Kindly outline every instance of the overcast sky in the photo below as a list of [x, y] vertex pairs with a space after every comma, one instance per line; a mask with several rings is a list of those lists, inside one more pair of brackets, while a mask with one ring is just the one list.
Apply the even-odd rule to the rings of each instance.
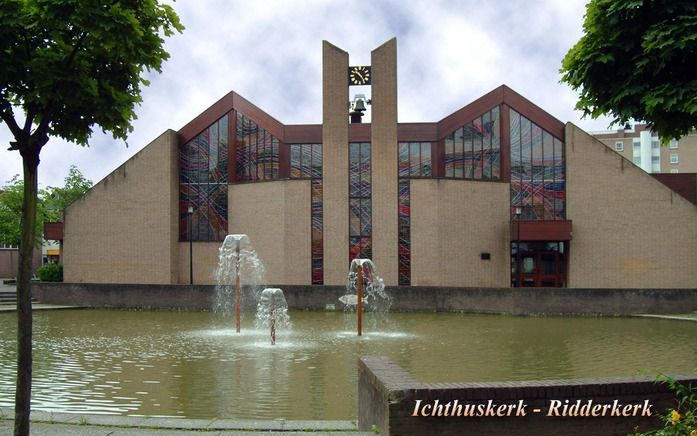
[[[587, 130], [605, 130], [609, 119], [582, 120], [580, 112], [573, 110], [577, 96], [565, 85], [560, 84], [559, 68], [563, 56], [582, 34], [585, 0], [395, 1], [295, 1], [181, 0], [172, 4], [187, 29], [165, 41], [171, 56], [160, 74], [149, 75], [150, 86], [144, 90], [128, 146], [104, 134], [97, 128], [90, 147], [85, 148], [52, 138], [42, 151], [38, 178], [41, 187], [61, 185], [70, 165], [74, 164], [95, 184], [168, 128], [177, 130], [233, 89], [285, 124], [321, 123], [321, 46], [324, 39], [349, 52], [351, 65], [370, 65], [370, 51], [395, 36], [397, 40], [399, 122], [428, 122], [437, 121], [502, 84], [506, 84], [562, 121], [570, 121]], [[0, 147], [0, 185], [22, 171], [20, 155]], [[11, 136], [5, 125], [0, 123], [0, 144], [8, 144]]]

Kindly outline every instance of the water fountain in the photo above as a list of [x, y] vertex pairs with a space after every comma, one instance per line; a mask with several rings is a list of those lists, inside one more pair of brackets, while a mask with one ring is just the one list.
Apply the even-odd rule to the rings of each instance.
[[386, 293], [383, 280], [377, 273], [374, 263], [369, 259], [354, 259], [351, 263], [346, 285], [347, 294], [338, 299], [344, 304], [345, 310], [351, 310], [355, 309], [357, 313], [357, 335], [362, 337], [362, 321], [364, 308], [372, 312], [388, 312], [392, 301], [390, 296]]
[[258, 328], [268, 327], [270, 330], [271, 344], [275, 346], [276, 338], [276, 328], [286, 328], [290, 327], [290, 318], [288, 314], [288, 307], [282, 290], [278, 288], [265, 288], [262, 292], [258, 301], [256, 319], [256, 324]]
[[[216, 310], [229, 313], [234, 307], [236, 323], [236, 332], [240, 333], [241, 325], [241, 310], [242, 302], [241, 275], [245, 280], [245, 285], [257, 285], [263, 282], [264, 266], [251, 244], [249, 237], [244, 234], [228, 234], [219, 250], [219, 260], [216, 272], [217, 283], [216, 294]], [[253, 301], [257, 301], [256, 294], [252, 296]], [[256, 290], [251, 289], [252, 295]]]

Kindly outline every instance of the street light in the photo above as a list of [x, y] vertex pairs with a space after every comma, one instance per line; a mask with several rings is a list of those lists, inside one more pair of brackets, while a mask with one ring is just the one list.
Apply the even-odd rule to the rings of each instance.
[[188, 233], [189, 245], [190, 275], [190, 285], [194, 284], [193, 283], [193, 259], [192, 255], [193, 251], [192, 246], [192, 217], [194, 210], [193, 206], [188, 206]]
[[517, 251], [516, 256], [516, 287], [521, 287], [521, 260], [520, 237], [520, 217], [522, 213], [522, 207], [515, 207], [515, 214], [517, 225], [517, 240], [516, 247]]

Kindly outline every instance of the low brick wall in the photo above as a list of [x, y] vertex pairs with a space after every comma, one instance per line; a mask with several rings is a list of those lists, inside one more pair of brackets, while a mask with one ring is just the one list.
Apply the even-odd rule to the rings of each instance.
[[42, 282], [32, 284], [32, 294], [40, 303], [101, 308], [123, 308], [168, 309], [203, 310], [212, 309], [214, 302], [214, 290], [212, 286], [202, 285], [186, 286], [182, 285], [134, 284], [108, 284], [56, 283]]
[[[394, 297], [392, 311], [432, 311], [490, 313], [505, 313], [518, 315], [541, 314], [585, 314], [622, 315], [638, 313], [685, 313], [697, 309], [697, 289], [666, 289], [654, 290], [632, 289], [500, 288], [443, 288], [421, 287], [392, 287], [387, 290]], [[212, 309], [216, 286], [208, 285], [99, 284], [79, 283], [44, 283], [32, 284], [34, 296], [42, 303], [93, 307], [148, 308], [199, 310]], [[337, 299], [346, 292], [342, 286], [320, 286], [268, 285], [282, 288], [290, 308], [315, 310], [326, 309], [329, 304], [341, 310], [341, 304]]]
[[572, 288], [446, 288], [424, 287], [398, 287], [389, 290], [394, 297], [393, 308], [400, 311], [416, 311], [423, 310], [477, 312], [484, 313], [506, 313], [518, 315], [539, 314], [607, 314], [622, 315], [640, 313], [685, 313], [697, 309], [697, 289], [594, 289]]
[[[426, 384], [418, 382], [399, 366], [385, 357], [364, 357], [359, 359], [358, 396], [358, 430], [368, 431], [377, 428], [381, 435], [502, 435], [506, 434], [525, 435], [625, 435], [638, 427], [642, 432], [663, 425], [655, 415], [676, 406], [676, 400], [666, 385], [655, 383], [650, 376], [641, 378], [483, 383], [446, 383]], [[610, 404], [605, 410], [606, 415], [612, 414], [615, 400], [618, 405], [615, 410], [631, 415], [635, 412], [638, 416], [553, 416], [564, 413], [564, 405], [573, 406], [577, 401], [580, 407], [585, 405], [589, 413], [594, 410], [601, 415], [604, 404]], [[697, 377], [678, 377], [682, 382], [697, 385]], [[477, 416], [491, 412], [505, 416]], [[574, 409], [567, 409], [566, 414], [574, 413]], [[650, 411], [653, 416], [640, 416]], [[481, 414], [476, 408], [482, 404]]]
[[[216, 290], [214, 285], [172, 285], [150, 284], [100, 284], [78, 283], [57, 283], [41, 282], [32, 285], [32, 293], [39, 302], [47, 304], [72, 305], [99, 308], [181, 309], [186, 310], [210, 310], [214, 307]], [[283, 289], [288, 304], [291, 308], [316, 310], [325, 309], [328, 303], [340, 305], [338, 298], [345, 293], [344, 287], [337, 287], [282, 286], [270, 285], [267, 287], [279, 287]], [[250, 288], [243, 286], [243, 294], [250, 292]]]

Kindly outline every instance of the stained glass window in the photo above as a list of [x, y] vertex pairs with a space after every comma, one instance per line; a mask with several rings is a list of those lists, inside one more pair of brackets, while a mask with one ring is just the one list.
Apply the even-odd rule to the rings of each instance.
[[[399, 144], [398, 157], [398, 174], [399, 178], [398, 187], [399, 196], [398, 201], [398, 279], [400, 285], [410, 285], [410, 178], [427, 177], [432, 176], [432, 144], [428, 142], [403, 142]], [[451, 150], [451, 157], [455, 156], [455, 149], [460, 155], [462, 151], [462, 128], [458, 131], [446, 138], [445, 146], [447, 150]], [[445, 172], [450, 175], [454, 174], [456, 170], [454, 166], [455, 160], [451, 158], [450, 162], [446, 161]], [[462, 166], [457, 170], [462, 171]]]
[[323, 184], [321, 178], [311, 179], [311, 264], [312, 284], [323, 284]]
[[322, 144], [290, 144], [290, 157], [291, 178], [322, 178]]
[[238, 112], [236, 126], [236, 172], [238, 181], [255, 181], [274, 180], [279, 178], [279, 140], [246, 116]]
[[290, 166], [291, 170], [290, 175], [292, 179], [303, 178], [307, 178], [311, 179], [311, 240], [312, 284], [323, 284], [323, 194], [322, 171], [322, 144], [290, 144]]
[[403, 142], [399, 144], [399, 158], [398, 171], [399, 177], [431, 177], [432, 173], [432, 169], [431, 142]]
[[349, 261], [358, 258], [372, 259], [372, 215], [371, 192], [371, 143], [349, 143]]
[[[228, 116], [225, 115], [192, 139], [180, 147], [179, 154], [179, 234], [180, 240], [206, 241], [222, 241], [227, 234], [228, 220], [227, 184], [228, 180]], [[188, 208], [193, 206], [193, 213], [189, 217]]]
[[449, 178], [485, 180], [497, 180], [501, 179], [500, 168], [500, 132], [499, 107], [497, 106], [446, 136], [444, 143], [444, 177]]
[[520, 219], [529, 220], [557, 220], [565, 218], [565, 175], [563, 142], [511, 108], [510, 115], [511, 173], [511, 214], [518, 206], [523, 210]]
[[410, 182], [409, 178], [399, 179], [398, 186], [399, 193], [398, 206], [398, 278], [400, 285], [410, 285], [411, 270], [410, 231]]

